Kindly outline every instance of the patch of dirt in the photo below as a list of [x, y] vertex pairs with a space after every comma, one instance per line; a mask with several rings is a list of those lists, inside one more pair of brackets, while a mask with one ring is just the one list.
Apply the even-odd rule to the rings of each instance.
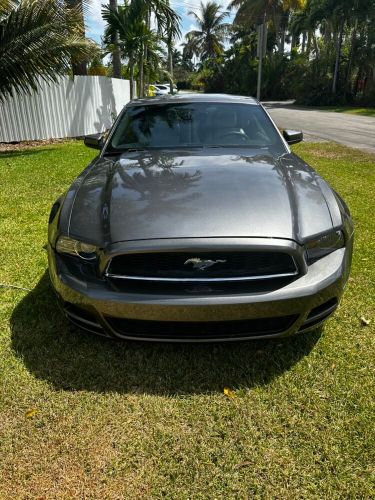
[[310, 134], [304, 132], [304, 142], [308, 142], [321, 143], [328, 142], [326, 139]]
[[9, 143], [0, 143], [0, 152], [8, 152], [26, 149], [54, 144], [60, 144], [77, 140], [78, 139], [71, 139], [64, 138], [60, 139], [37, 140], [33, 141], [25, 141]]
[[338, 160], [343, 158], [343, 156], [342, 152], [329, 151], [328, 149], [327, 151], [319, 150], [318, 149], [312, 152], [314, 156], [314, 157], [321, 158], [329, 159], [334, 160]]

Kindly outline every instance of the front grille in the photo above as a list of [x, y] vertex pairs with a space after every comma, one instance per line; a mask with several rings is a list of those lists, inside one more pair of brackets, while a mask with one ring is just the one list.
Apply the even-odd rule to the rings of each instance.
[[190, 322], [140, 320], [109, 317], [105, 318], [114, 331], [119, 335], [141, 338], [172, 340], [199, 340], [222, 339], [232, 339], [262, 335], [270, 335], [280, 333], [289, 329], [297, 319], [298, 315], [289, 315], [291, 316], [275, 317], [258, 319], [223, 321]]
[[239, 280], [262, 279], [297, 275], [297, 270], [294, 260], [289, 254], [281, 252], [246, 252], [223, 251], [219, 252], [199, 252], [195, 253], [179, 252], [144, 253], [119, 255], [113, 258], [107, 270], [107, 277], [122, 277], [127, 279], [181, 281]]

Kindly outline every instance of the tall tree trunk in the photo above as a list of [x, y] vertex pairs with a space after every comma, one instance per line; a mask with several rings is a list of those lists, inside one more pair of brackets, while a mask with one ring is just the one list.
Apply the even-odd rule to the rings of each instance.
[[319, 51], [317, 42], [317, 38], [314, 32], [312, 30], [311, 34], [312, 38], [312, 41], [316, 57], [318, 57]]
[[140, 98], [144, 97], [144, 44], [142, 44], [141, 51], [141, 53], [139, 63], [139, 96]]
[[74, 76], [85, 76], [88, 74], [87, 69], [87, 63], [86, 61], [82, 61], [78, 63], [74, 62], [72, 62], [72, 71]]
[[[146, 44], [144, 51], [144, 59], [147, 69], [148, 70], [144, 72], [144, 90], [148, 95], [149, 83], [150, 85], [150, 80], [149, 63], [148, 65], [149, 59], [149, 55], [147, 46]], [[149, 8], [147, 12], [146, 23], [147, 27], [150, 31], [151, 23], [151, 11]], [[147, 93], [146, 91], [147, 88]]]
[[347, 90], [350, 92], [352, 89], [352, 80], [351, 78], [352, 66], [354, 51], [355, 39], [356, 41], [357, 25], [358, 22], [356, 18], [355, 23], [352, 32], [351, 36], [350, 49], [348, 61], [345, 82], [346, 80]]
[[341, 24], [338, 35], [337, 39], [336, 52], [335, 64], [333, 80], [332, 85], [332, 93], [335, 95], [337, 91], [337, 87], [339, 71], [339, 67], [340, 63], [341, 55], [342, 40], [343, 34], [344, 20]]
[[307, 35], [306, 31], [303, 31], [302, 36], [302, 48], [301, 46], [302, 53], [304, 53], [306, 49]]
[[[111, 42], [115, 47], [115, 48], [112, 53], [112, 76], [115, 78], [121, 78], [121, 57], [120, 50], [118, 46], [118, 34], [116, 33], [112, 36], [111, 41]], [[118, 5], [117, 0], [109, 0], [109, 6], [111, 10], [117, 11], [118, 9]]]
[[285, 46], [286, 30], [288, 25], [289, 19], [289, 11], [283, 14], [281, 18], [280, 27], [280, 37], [278, 41], [278, 53], [282, 55], [284, 54]]
[[[66, 3], [67, 8], [77, 9], [79, 12], [79, 34], [83, 37], [85, 37], [85, 28], [83, 12], [82, 0], [65, 0], [65, 5]], [[74, 76], [87, 75], [87, 61], [80, 61], [72, 60], [72, 71]]]
[[306, 51], [308, 56], [309, 56], [311, 51], [312, 35], [311, 31], [309, 30], [307, 33], [307, 40]]
[[285, 41], [286, 29], [283, 25], [281, 28], [281, 29], [279, 41], [278, 46], [278, 53], [282, 55], [284, 54], [285, 46]]
[[129, 74], [130, 94], [130, 99], [132, 100], [134, 97], [134, 57], [132, 53], [129, 56]]
[[356, 98], [358, 91], [359, 83], [361, 72], [361, 67], [359, 67], [355, 80], [354, 85], [354, 94]]
[[327, 20], [326, 20], [324, 24], [324, 33], [323, 37], [326, 44], [329, 44], [332, 38], [332, 32], [334, 31], [333, 28], [332, 23]]
[[170, 78], [170, 94], [173, 94], [173, 43], [171, 38], [169, 38], [168, 43], [168, 67]]

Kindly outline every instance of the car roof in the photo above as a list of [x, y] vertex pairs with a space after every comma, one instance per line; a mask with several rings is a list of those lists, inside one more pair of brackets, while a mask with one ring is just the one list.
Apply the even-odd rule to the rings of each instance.
[[186, 102], [227, 103], [238, 103], [255, 105], [259, 105], [259, 102], [255, 99], [251, 97], [225, 94], [212, 94], [190, 93], [180, 93], [173, 95], [166, 95], [136, 99], [129, 102], [126, 106], [140, 106], [156, 104], [182, 103]]

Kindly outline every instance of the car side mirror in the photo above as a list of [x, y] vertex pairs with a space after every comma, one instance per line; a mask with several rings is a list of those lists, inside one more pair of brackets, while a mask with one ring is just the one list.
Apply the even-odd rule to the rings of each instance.
[[88, 147], [95, 149], [101, 150], [103, 146], [105, 141], [104, 134], [102, 133], [95, 133], [97, 134], [92, 134], [84, 136], [84, 144]]
[[303, 139], [303, 132], [301, 131], [291, 130], [285, 129], [287, 130], [283, 130], [283, 136], [286, 141], [289, 145], [295, 144], [301, 142]]

